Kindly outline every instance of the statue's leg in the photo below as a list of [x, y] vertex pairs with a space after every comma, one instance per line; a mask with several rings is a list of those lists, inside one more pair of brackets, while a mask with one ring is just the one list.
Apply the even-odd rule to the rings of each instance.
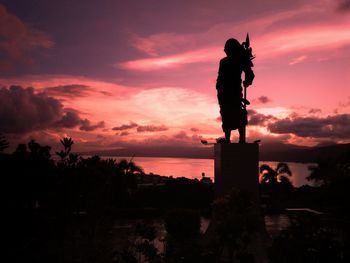
[[227, 143], [230, 143], [231, 131], [232, 130], [226, 130], [224, 131], [225, 133], [225, 138]]
[[238, 128], [239, 132], [239, 143], [246, 143], [246, 126], [244, 125]]

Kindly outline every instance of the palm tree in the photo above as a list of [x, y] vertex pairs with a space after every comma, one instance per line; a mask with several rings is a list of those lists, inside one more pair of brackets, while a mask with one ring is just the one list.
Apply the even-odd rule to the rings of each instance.
[[132, 159], [129, 161], [125, 159], [122, 159], [121, 161], [117, 163], [117, 167], [124, 175], [129, 174], [143, 173], [143, 169], [139, 166], [135, 164], [132, 160]]
[[61, 144], [64, 146], [64, 150], [59, 151], [61, 152], [56, 152], [56, 153], [62, 160], [66, 158], [69, 154], [71, 150], [71, 148], [74, 143], [74, 141], [69, 137], [64, 137], [64, 138], [60, 140]]
[[292, 176], [292, 173], [287, 163], [286, 163], [280, 162], [282, 163], [278, 163], [276, 168], [274, 169], [269, 166], [270, 165], [265, 164], [261, 165], [260, 168], [261, 179], [261, 183], [266, 184], [289, 183], [290, 185], [290, 181], [288, 177]]

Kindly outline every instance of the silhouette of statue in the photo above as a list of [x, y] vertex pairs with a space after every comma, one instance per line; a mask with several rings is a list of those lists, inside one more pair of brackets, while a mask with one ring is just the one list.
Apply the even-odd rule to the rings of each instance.
[[243, 83], [244, 88], [250, 86], [255, 76], [252, 70], [253, 64], [251, 60], [254, 58], [251, 53], [251, 48], [249, 48], [249, 37], [247, 34], [247, 40], [242, 45], [235, 39], [231, 38], [226, 41], [224, 49], [227, 56], [221, 59], [219, 69], [216, 85], [218, 101], [219, 103], [222, 122], [222, 128], [225, 134], [225, 142], [230, 143], [231, 131], [237, 129], [239, 132], [239, 143], [245, 143], [245, 127], [247, 124], [247, 116], [246, 105], [250, 103], [245, 99], [245, 95], [243, 99], [242, 88], [242, 81], [241, 76], [243, 71], [246, 74]]

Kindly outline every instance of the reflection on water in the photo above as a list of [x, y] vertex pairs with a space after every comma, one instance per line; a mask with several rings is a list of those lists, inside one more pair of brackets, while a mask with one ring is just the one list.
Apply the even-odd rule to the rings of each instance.
[[[133, 159], [136, 163], [138, 165], [142, 167], [146, 173], [152, 173], [166, 176], [194, 178], [200, 179], [203, 173], [208, 177], [214, 179], [214, 159], [202, 159], [180, 158], [171, 158], [149, 157], [134, 157]], [[311, 184], [305, 179], [309, 175], [308, 166], [313, 165], [310, 163], [303, 163], [287, 162], [293, 174], [293, 175], [290, 179], [294, 186], [298, 187], [307, 184]], [[260, 161], [259, 165], [263, 164], [267, 164], [273, 168], [275, 168], [278, 162], [268, 162]], [[111, 157], [118, 159], [125, 158], [129, 160], [132, 157]]]

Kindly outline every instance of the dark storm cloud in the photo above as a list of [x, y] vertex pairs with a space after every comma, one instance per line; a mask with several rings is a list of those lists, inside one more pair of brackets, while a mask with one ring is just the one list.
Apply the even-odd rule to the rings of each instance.
[[77, 112], [72, 109], [64, 109], [62, 103], [58, 100], [52, 97], [48, 96], [45, 92], [35, 93], [33, 88], [24, 88], [20, 86], [12, 86], [9, 88], [0, 88], [0, 131], [6, 133], [20, 134], [35, 131], [47, 129], [73, 128], [79, 126], [80, 126], [80, 130], [89, 131], [104, 127], [104, 123], [103, 121], [93, 125], [88, 119], [82, 119]]
[[78, 113], [75, 111], [69, 110], [71, 111], [67, 111], [60, 121], [59, 121], [55, 124], [59, 127], [69, 128], [73, 128], [79, 126], [80, 126], [79, 129], [85, 131], [93, 131], [100, 128], [104, 128], [106, 126], [105, 125], [104, 121], [101, 121], [95, 124], [92, 124], [90, 120], [86, 119], [81, 119]]
[[81, 124], [81, 120], [82, 121], [78, 114], [79, 113], [77, 113], [73, 111], [68, 111], [70, 112], [66, 112], [66, 114], [62, 117], [63, 118], [56, 123], [56, 124], [58, 127], [73, 128]]
[[138, 126], [137, 128], [137, 132], [141, 133], [144, 132], [152, 132], [165, 131], [169, 129], [164, 125], [157, 126], [155, 125], [146, 125], [144, 126]]
[[112, 130], [117, 131], [126, 130], [138, 127], [138, 124], [134, 122], [130, 122], [129, 124], [124, 124], [120, 126], [113, 127]]
[[326, 138], [339, 138], [343, 139], [350, 138], [350, 114], [342, 114], [338, 115], [329, 116], [324, 118], [310, 117], [297, 117], [293, 119], [289, 118], [279, 120], [273, 123], [268, 124], [268, 128], [272, 133], [285, 134], [293, 134], [297, 136], [303, 137]]
[[48, 96], [44, 93], [39, 93], [35, 94], [33, 88], [23, 88], [19, 86], [12, 86], [8, 89], [4, 88], [0, 89], [0, 128], [2, 132], [9, 133], [23, 133], [39, 129], [47, 128], [52, 126], [52, 124], [60, 120], [64, 113], [62, 104], [56, 99]]
[[249, 119], [248, 124], [251, 125], [260, 126], [264, 126], [268, 123], [267, 122], [275, 119], [276, 118], [271, 115], [266, 115], [259, 113], [254, 110], [248, 110], [248, 117]]
[[51, 87], [46, 88], [43, 90], [51, 96], [67, 97], [72, 98], [79, 97], [88, 96], [88, 91], [91, 90], [88, 86], [84, 85], [74, 84], [70, 85]]
[[81, 125], [79, 129], [85, 131], [93, 131], [97, 129], [105, 127], [105, 125], [104, 121], [101, 121], [95, 124], [91, 124], [90, 120], [86, 119], [82, 120], [81, 121]]

